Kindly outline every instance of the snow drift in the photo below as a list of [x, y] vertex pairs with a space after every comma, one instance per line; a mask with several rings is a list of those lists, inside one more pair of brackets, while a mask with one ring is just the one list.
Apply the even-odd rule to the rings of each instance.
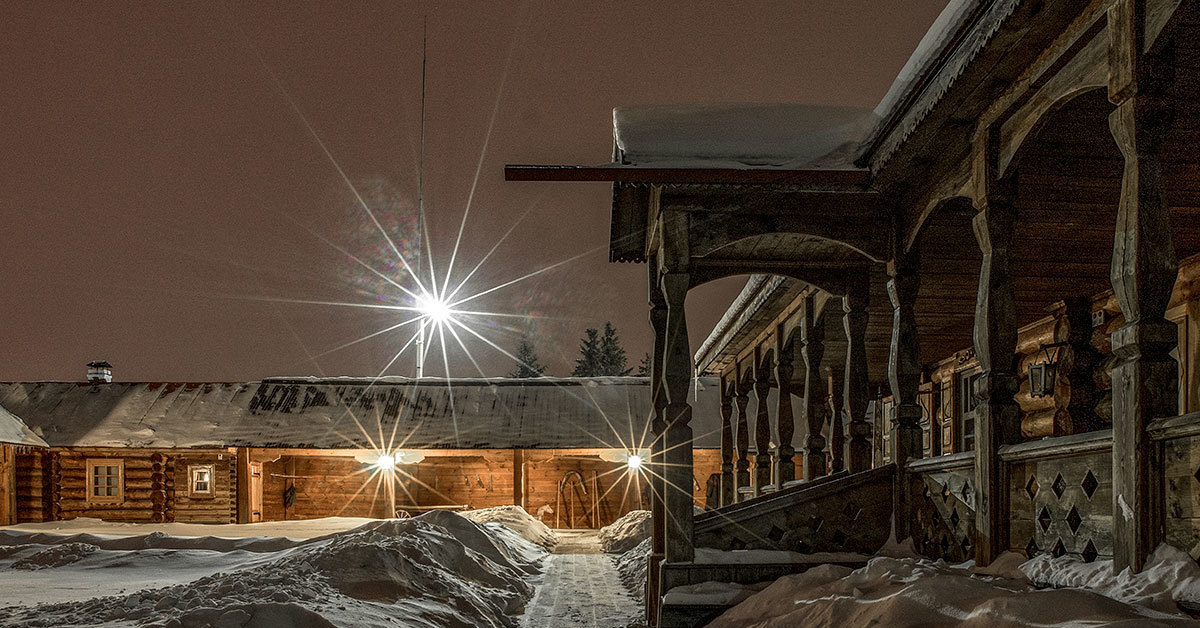
[[497, 507], [468, 511], [461, 514], [467, 518], [477, 523], [484, 523], [491, 522], [501, 524], [520, 535], [527, 540], [544, 548], [551, 549], [558, 543], [558, 537], [550, 528], [527, 512], [524, 508], [514, 505], [506, 505]]
[[602, 528], [599, 533], [599, 540], [602, 550], [607, 553], [624, 553], [636, 546], [651, 535], [652, 525], [651, 512], [644, 510], [635, 510], [628, 513], [609, 525]]
[[1116, 625], [1121, 626], [1193, 626], [1196, 622], [1183, 616], [1117, 600], [1092, 591], [1077, 589], [1039, 590], [1022, 579], [1012, 579], [975, 572], [969, 563], [953, 566], [925, 559], [878, 557], [859, 570], [826, 564], [779, 580], [728, 611], [710, 624], [711, 628], [778, 628], [798, 626], [948, 626], [983, 627]]
[[648, 559], [651, 549], [651, 540], [648, 538], [624, 553], [616, 559], [616, 567], [623, 585], [640, 601], [644, 599], [648, 565]]
[[[439, 628], [512, 627], [533, 592], [529, 577], [537, 573], [547, 552], [504, 526], [492, 523], [478, 524], [456, 514], [436, 511], [412, 519], [379, 521], [278, 552], [280, 556], [176, 586], [148, 589], [121, 596], [100, 597], [80, 602], [0, 609], [0, 624], [7, 626], [123, 626], [132, 623], [185, 628], [196, 626], [262, 627], [295, 626], [302, 628], [400, 626]], [[76, 554], [94, 551], [78, 543], [58, 545], [37, 563], [47, 570]]]

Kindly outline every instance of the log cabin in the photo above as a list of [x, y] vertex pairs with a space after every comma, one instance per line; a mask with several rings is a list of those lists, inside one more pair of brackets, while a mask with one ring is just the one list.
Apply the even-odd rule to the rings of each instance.
[[[87, 517], [130, 522], [242, 523], [336, 516], [379, 517], [404, 516], [435, 509], [463, 510], [517, 504], [554, 528], [598, 528], [649, 502], [647, 474], [629, 458], [648, 455], [650, 387], [647, 378], [423, 379], [391, 378], [278, 378], [246, 383], [153, 383], [111, 382], [111, 373], [81, 382], [0, 383], [0, 418], [24, 429], [0, 429], [0, 440], [11, 432], [15, 443], [2, 445], [8, 463], [10, 521], [19, 523]], [[694, 403], [713, 410], [708, 435], [696, 442], [697, 475], [690, 482], [698, 505], [705, 505], [720, 469], [715, 381], [705, 379], [694, 391]]]
[[[672, 587], [715, 579], [756, 582], [780, 575], [777, 564], [729, 568], [695, 561], [695, 547], [874, 552], [893, 531], [930, 557], [969, 558], [984, 566], [1005, 550], [1112, 560], [1114, 569], [1139, 571], [1160, 542], [1200, 555], [1200, 409], [1197, 405], [1195, 281], [1200, 250], [1200, 106], [1200, 4], [1192, 0], [951, 0], [874, 110], [795, 105], [617, 107], [612, 162], [598, 166], [509, 165], [504, 176], [511, 181], [610, 182], [612, 189], [611, 262], [647, 264], [656, 399], [651, 465], [663, 465], [666, 481], [657, 513], [647, 607], [651, 626], [703, 625], [703, 609], [673, 608], [660, 597]], [[688, 441], [697, 412], [684, 397], [692, 372], [721, 378], [721, 508], [690, 517], [684, 492], [668, 490], [674, 473], [685, 475], [690, 462], [677, 445]], [[745, 289], [697, 353], [688, 346], [684, 302], [689, 290], [711, 280], [751, 274]]]

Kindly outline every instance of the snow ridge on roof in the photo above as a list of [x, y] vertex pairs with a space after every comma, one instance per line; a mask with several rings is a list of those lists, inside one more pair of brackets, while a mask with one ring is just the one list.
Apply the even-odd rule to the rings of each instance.
[[[651, 407], [649, 378], [573, 378], [412, 380], [408, 378], [318, 378], [298, 377], [242, 383], [113, 383], [45, 382], [0, 384], [0, 405], [19, 414], [52, 446], [132, 447], [157, 448], [249, 446], [255, 447], [374, 448], [385, 446], [416, 448], [600, 448], [649, 446], [647, 419]], [[718, 389], [714, 379], [698, 379], [690, 399], [695, 409], [693, 424], [698, 447], [716, 447], [719, 443]]]
[[795, 169], [804, 168], [852, 168], [851, 160], [858, 144], [875, 125], [877, 118], [872, 111], [854, 107], [824, 105], [731, 103], [707, 104], [630, 106], [616, 107], [613, 112], [614, 139], [621, 163], [658, 167], [757, 168]]

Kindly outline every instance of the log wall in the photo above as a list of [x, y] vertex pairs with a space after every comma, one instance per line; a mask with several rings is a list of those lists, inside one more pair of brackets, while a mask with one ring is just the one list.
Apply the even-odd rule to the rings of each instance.
[[0, 443], [0, 525], [10, 525], [16, 522], [16, 504], [15, 465], [16, 447], [10, 444]]
[[[31, 449], [16, 455], [17, 476], [16, 493], [18, 521], [25, 522], [91, 517], [112, 521], [137, 522], [162, 522], [227, 523], [236, 521], [236, 465], [233, 450], [225, 449], [54, 448], [50, 450]], [[116, 459], [122, 461], [124, 488], [121, 501], [113, 503], [96, 503], [87, 501], [87, 463], [88, 459]], [[213, 492], [211, 496], [191, 496], [188, 490], [188, 465], [213, 465]]]

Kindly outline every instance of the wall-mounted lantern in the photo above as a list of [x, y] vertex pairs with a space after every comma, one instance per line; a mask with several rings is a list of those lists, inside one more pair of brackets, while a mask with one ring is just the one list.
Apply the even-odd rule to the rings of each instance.
[[[1059, 349], [1069, 343], [1064, 342], [1040, 345], [1043, 360], [1039, 362], [1030, 362], [1028, 366], [1028, 373], [1030, 384], [1030, 393], [1032, 397], [1038, 398], [1053, 395], [1059, 358]], [[1054, 350], [1053, 354], [1050, 353], [1050, 348]]]

